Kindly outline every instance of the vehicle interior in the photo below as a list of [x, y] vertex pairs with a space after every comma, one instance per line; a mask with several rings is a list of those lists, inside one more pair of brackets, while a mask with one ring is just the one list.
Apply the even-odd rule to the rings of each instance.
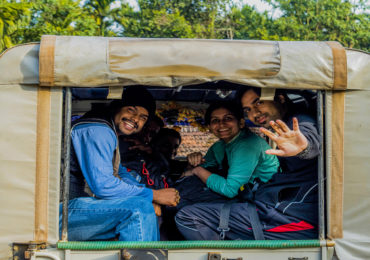
[[[225, 100], [235, 101], [240, 91], [244, 86], [224, 81], [216, 81], [197, 85], [183, 86], [172, 88], [151, 86], [147, 86], [147, 88], [157, 102], [157, 114], [164, 122], [166, 128], [172, 128], [179, 132], [182, 138], [182, 141], [175, 159], [186, 163], [186, 155], [193, 152], [200, 152], [204, 155], [212, 144], [218, 140], [215, 136], [210, 133], [204, 123], [203, 116], [205, 111], [209, 104], [216, 101]], [[110, 90], [107, 86], [98, 88], [71, 88], [71, 104], [70, 115], [72, 122], [91, 109], [103, 106], [113, 100], [110, 95]], [[287, 95], [294, 105], [294, 109], [307, 111], [315, 118], [317, 118], [319, 131], [323, 134], [324, 128], [322, 114], [324, 109], [323, 98], [324, 93], [321, 91], [305, 90], [287, 90]], [[319, 161], [319, 177], [321, 185], [318, 191], [321, 199], [325, 195], [324, 172], [324, 152], [322, 147], [322, 149]], [[320, 199], [319, 222], [319, 238], [325, 238], [325, 209], [324, 200]], [[250, 121], [246, 119], [245, 126], [253, 132], [263, 137], [269, 142], [270, 146], [274, 145], [268, 137], [262, 134], [256, 126]], [[175, 180], [180, 176], [175, 174], [172, 176]], [[115, 99], [121, 97], [116, 95]], [[64, 151], [64, 156], [66, 155], [66, 151]], [[68, 114], [67, 109], [65, 113]]]

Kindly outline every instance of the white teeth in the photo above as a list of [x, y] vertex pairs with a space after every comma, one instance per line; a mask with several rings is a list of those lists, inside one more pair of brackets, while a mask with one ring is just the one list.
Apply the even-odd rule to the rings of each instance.
[[135, 126], [135, 125], [127, 121], [124, 122], [124, 123], [127, 127], [132, 128], [136, 127]]

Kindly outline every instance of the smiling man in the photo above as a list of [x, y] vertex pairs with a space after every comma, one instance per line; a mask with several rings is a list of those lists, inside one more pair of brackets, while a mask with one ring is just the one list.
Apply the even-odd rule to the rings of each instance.
[[119, 135], [128, 136], [140, 132], [145, 124], [155, 112], [155, 102], [152, 96], [143, 86], [133, 86], [126, 89], [123, 94], [122, 100], [114, 101], [107, 107], [103, 109], [90, 111], [73, 124], [71, 135], [72, 144], [71, 155], [71, 172], [70, 199], [68, 207], [68, 222], [69, 240], [100, 240], [117, 238], [124, 241], [153, 241], [159, 238], [156, 218], [153, 205], [157, 208], [157, 204], [176, 206], [180, 198], [175, 189], [152, 190], [140, 184], [129, 174], [127, 169], [121, 166], [117, 139]]
[[251, 88], [246, 90], [241, 97], [241, 101], [243, 108], [245, 114], [251, 122], [252, 121], [256, 125], [268, 128], [270, 127], [269, 122], [271, 121], [275, 121], [284, 117], [287, 111], [286, 101], [284, 95], [277, 95], [274, 101], [264, 101], [260, 100], [260, 90], [255, 88]]
[[141, 106], [124, 106], [126, 107], [122, 107], [120, 111], [114, 116], [114, 121], [117, 131], [118, 129], [119, 134], [130, 135], [134, 133], [136, 133], [142, 129], [144, 125], [147, 121], [149, 116], [148, 111], [147, 109]]
[[270, 207], [275, 210], [276, 219], [285, 220], [279, 223], [270, 218], [269, 222], [277, 225], [269, 230], [279, 238], [288, 239], [317, 238], [318, 208], [317, 188], [318, 176], [318, 157], [320, 153], [320, 137], [317, 130], [316, 121], [310, 114], [307, 108], [303, 109], [294, 105], [285, 92], [281, 91], [277, 91], [273, 100], [261, 100], [261, 89], [257, 88], [247, 88], [239, 94], [240, 102], [243, 108], [245, 116], [256, 125], [261, 127], [261, 131], [277, 144], [277, 149], [271, 149], [266, 151], [267, 154], [272, 154], [277, 155], [280, 163], [281, 172], [275, 174], [269, 184], [262, 186], [257, 192], [255, 198], [259, 207], [267, 209]]

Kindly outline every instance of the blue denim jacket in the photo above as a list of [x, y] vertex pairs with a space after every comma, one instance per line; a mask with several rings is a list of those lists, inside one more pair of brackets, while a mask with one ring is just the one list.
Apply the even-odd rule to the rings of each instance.
[[120, 179], [113, 176], [113, 167], [112, 160], [117, 144], [117, 138], [113, 130], [105, 124], [99, 123], [86, 123], [74, 127], [71, 134], [71, 138], [75, 154], [82, 172], [91, 190], [98, 198], [107, 199], [114, 199], [123, 198], [131, 196], [139, 196], [144, 198], [151, 202], [153, 199], [153, 195], [152, 191], [136, 181], [128, 172], [126, 168], [120, 165], [119, 171]]

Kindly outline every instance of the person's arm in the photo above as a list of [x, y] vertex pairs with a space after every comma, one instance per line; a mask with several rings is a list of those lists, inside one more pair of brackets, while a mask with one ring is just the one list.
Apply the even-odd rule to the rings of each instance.
[[152, 201], [153, 199], [153, 194], [151, 190], [142, 186], [130, 184], [126, 183], [117, 177], [113, 176], [113, 169], [112, 160], [117, 143], [117, 140], [114, 132], [109, 127], [102, 124], [91, 124], [78, 126], [71, 133], [73, 147], [83, 174], [91, 190], [98, 198], [113, 199], [134, 196], [140, 196]]
[[248, 183], [258, 163], [262, 148], [259, 142], [249, 142], [247, 145], [244, 141], [233, 145], [228, 157], [229, 167], [227, 179], [224, 178], [216, 174], [210, 174], [206, 181], [206, 185], [212, 190], [227, 197], [232, 198], [236, 196], [240, 187], [245, 184]]
[[204, 160], [200, 166], [204, 168], [211, 168], [216, 167], [219, 165], [218, 161], [216, 157], [216, 151], [221, 144], [219, 140], [218, 142], [214, 143], [208, 150], [204, 157]]
[[212, 173], [206, 169], [200, 166], [197, 167], [189, 171], [193, 172], [191, 173], [197, 176], [202, 182], [207, 183], [208, 178], [212, 175]]
[[317, 129], [316, 125], [312, 122], [306, 121], [302, 121], [299, 125], [300, 130], [305, 137], [307, 138], [308, 144], [306, 148], [296, 156], [300, 158], [301, 159], [312, 159], [320, 155], [320, 136]]
[[[192, 153], [187, 156], [188, 163], [188, 167], [187, 168], [180, 177], [180, 178], [194, 175], [195, 173], [200, 171], [206, 167], [214, 167], [218, 164], [215, 156], [214, 151], [215, 144], [209, 148], [206, 154], [203, 159], [201, 152], [196, 152]], [[203, 174], [198, 176], [203, 182], [206, 182], [207, 177], [208, 179], [208, 174], [204, 175]]]

